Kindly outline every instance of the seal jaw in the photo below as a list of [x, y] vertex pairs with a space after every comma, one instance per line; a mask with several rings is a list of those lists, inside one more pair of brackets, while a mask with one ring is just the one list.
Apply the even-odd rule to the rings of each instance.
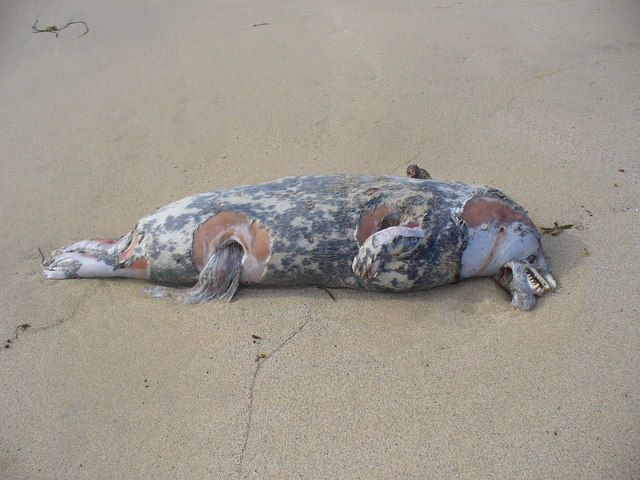
[[[531, 263], [526, 260], [522, 260], [518, 261], [512, 260], [503, 265], [499, 272], [494, 276], [494, 280], [500, 285], [508, 291], [512, 293], [512, 305], [526, 311], [530, 310], [536, 305], [536, 297], [540, 297], [545, 293], [556, 289], [557, 285], [555, 280], [549, 271], [543, 273]], [[536, 260], [541, 259], [544, 263], [544, 258], [535, 256]]]
[[528, 266], [530, 267], [525, 267], [527, 272], [527, 278], [529, 285], [534, 292], [536, 296], [541, 296], [546, 292], [551, 291], [556, 289], [556, 283], [552, 276], [548, 274], [544, 276], [535, 268], [532, 266]]

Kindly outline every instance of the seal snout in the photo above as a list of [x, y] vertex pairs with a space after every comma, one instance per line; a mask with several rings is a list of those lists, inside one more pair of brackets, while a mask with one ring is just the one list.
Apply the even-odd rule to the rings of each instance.
[[540, 271], [526, 260], [517, 261], [513, 260], [504, 265], [494, 277], [496, 282], [512, 294], [512, 304], [518, 308], [525, 310], [530, 310], [536, 305], [536, 297], [540, 297], [545, 293], [556, 289], [557, 285], [551, 274], [549, 273], [543, 275]]
[[547, 292], [556, 290], [557, 284], [551, 273], [544, 275], [533, 266], [529, 265], [522, 261], [518, 262], [514, 261], [510, 261], [503, 266], [494, 278], [500, 285], [509, 290], [514, 282], [514, 270], [516, 271], [515, 275], [518, 275], [520, 269], [515, 267], [515, 263], [521, 263], [523, 267], [521, 274], [525, 276], [529, 289], [537, 296], [541, 296]]

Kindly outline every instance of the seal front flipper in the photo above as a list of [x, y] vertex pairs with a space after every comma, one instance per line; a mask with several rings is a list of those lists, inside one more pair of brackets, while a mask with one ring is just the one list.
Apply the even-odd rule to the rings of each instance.
[[419, 224], [418, 226], [394, 226], [383, 229], [373, 234], [367, 238], [360, 248], [358, 253], [354, 258], [352, 265], [353, 272], [365, 278], [371, 276], [375, 278], [378, 274], [386, 261], [393, 256], [402, 256], [415, 250], [418, 246], [423, 244], [425, 239], [425, 232]]
[[242, 259], [244, 254], [244, 250], [240, 244], [234, 241], [230, 241], [220, 249], [213, 253], [200, 273], [199, 279], [195, 286], [184, 293], [180, 297], [184, 303], [197, 303], [208, 300], [217, 299], [230, 301], [238, 287], [242, 270]]
[[242, 271], [242, 261], [244, 254], [244, 248], [237, 242], [232, 240], [213, 252], [200, 273], [197, 283], [191, 289], [181, 290], [168, 287], [158, 287], [146, 289], [147, 293], [157, 297], [168, 295], [176, 297], [184, 303], [198, 303], [214, 299], [230, 301], [238, 288]]

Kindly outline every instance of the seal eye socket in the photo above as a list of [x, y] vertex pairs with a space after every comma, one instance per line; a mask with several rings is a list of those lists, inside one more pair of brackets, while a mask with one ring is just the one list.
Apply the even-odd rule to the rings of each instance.
[[533, 263], [536, 259], [536, 255], [533, 255], [533, 254], [528, 257], [527, 257], [526, 261], [529, 263]]

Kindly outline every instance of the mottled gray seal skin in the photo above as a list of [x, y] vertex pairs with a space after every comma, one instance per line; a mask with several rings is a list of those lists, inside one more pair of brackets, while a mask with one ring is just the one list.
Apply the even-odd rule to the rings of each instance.
[[191, 196], [172, 203], [141, 219], [130, 233], [118, 239], [93, 239], [73, 243], [53, 252], [52, 257], [43, 262], [45, 275], [51, 279], [108, 276], [143, 278], [162, 284], [197, 284], [186, 291], [157, 287], [153, 292], [158, 295], [174, 292], [185, 302], [197, 302], [213, 298], [230, 299], [240, 283], [271, 285], [316, 285], [398, 292], [432, 288], [475, 276], [491, 276], [513, 294], [512, 304], [526, 310], [533, 308], [537, 296], [556, 287], [542, 250], [539, 232], [522, 207], [497, 189], [476, 185], [429, 180], [423, 173], [414, 179], [382, 175], [312, 175], [283, 178], [268, 183], [225, 188]]

